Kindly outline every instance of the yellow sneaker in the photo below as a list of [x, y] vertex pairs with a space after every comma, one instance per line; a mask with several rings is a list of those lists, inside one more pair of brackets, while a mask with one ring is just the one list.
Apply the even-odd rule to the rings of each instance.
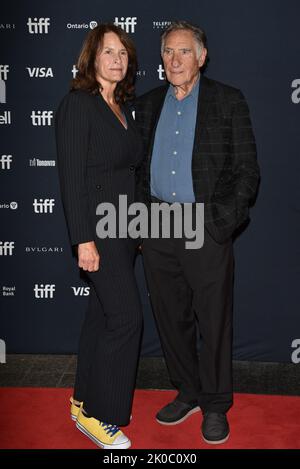
[[73, 397], [70, 397], [70, 402], [71, 406], [70, 411], [71, 419], [74, 421], [76, 421], [80, 410], [82, 408], [83, 402], [82, 403], [81, 401], [79, 406], [74, 403], [74, 401]]
[[115, 425], [105, 423], [98, 420], [92, 417], [86, 417], [83, 413], [81, 407], [79, 413], [76, 423], [76, 427], [96, 444], [100, 447], [104, 449], [126, 449], [131, 446], [131, 442], [121, 430]]

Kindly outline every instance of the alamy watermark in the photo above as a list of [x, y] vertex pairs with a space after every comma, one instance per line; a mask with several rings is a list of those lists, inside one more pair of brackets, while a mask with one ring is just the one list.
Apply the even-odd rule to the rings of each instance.
[[162, 238], [186, 238], [185, 245], [186, 249], [198, 249], [202, 247], [204, 242], [204, 203], [180, 203], [152, 202], [149, 207], [145, 203], [137, 202], [131, 203], [128, 207], [127, 200], [127, 195], [121, 194], [119, 197], [118, 209], [113, 203], [107, 202], [103, 202], [98, 205], [95, 213], [103, 217], [97, 222], [96, 229], [97, 236], [101, 239], [110, 238]]

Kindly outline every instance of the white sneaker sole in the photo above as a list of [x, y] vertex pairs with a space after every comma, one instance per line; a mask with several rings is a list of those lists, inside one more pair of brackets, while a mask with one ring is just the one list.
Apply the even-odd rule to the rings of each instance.
[[166, 426], [176, 425], [181, 423], [191, 416], [193, 414], [200, 411], [200, 407], [196, 407], [194, 408], [188, 412], [185, 416], [178, 420], [174, 422], [166, 422], [162, 421], [157, 418], [156, 417], [156, 421], [162, 425], [168, 425]]
[[203, 440], [208, 444], [216, 445], [224, 443], [229, 439], [230, 433], [228, 433], [228, 434], [224, 439], [215, 441], [205, 439], [205, 437], [204, 437], [202, 433], [202, 436]]
[[76, 423], [76, 427], [86, 436], [92, 440], [95, 444], [103, 449], [127, 449], [131, 446], [131, 442], [129, 439], [125, 442], [120, 444], [113, 444], [111, 445], [103, 443], [91, 434], [77, 421]]

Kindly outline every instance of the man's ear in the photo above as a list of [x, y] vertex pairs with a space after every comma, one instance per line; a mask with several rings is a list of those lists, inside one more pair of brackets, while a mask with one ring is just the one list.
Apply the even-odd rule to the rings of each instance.
[[207, 54], [207, 50], [208, 49], [204, 48], [203, 49], [198, 60], [199, 68], [200, 68], [204, 65]]

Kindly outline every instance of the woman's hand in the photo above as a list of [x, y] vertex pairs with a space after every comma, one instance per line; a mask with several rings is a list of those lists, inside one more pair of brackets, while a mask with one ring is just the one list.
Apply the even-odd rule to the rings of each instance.
[[86, 271], [93, 272], [97, 271], [99, 268], [100, 260], [100, 256], [97, 249], [94, 240], [89, 242], [83, 243], [78, 244], [78, 266]]

